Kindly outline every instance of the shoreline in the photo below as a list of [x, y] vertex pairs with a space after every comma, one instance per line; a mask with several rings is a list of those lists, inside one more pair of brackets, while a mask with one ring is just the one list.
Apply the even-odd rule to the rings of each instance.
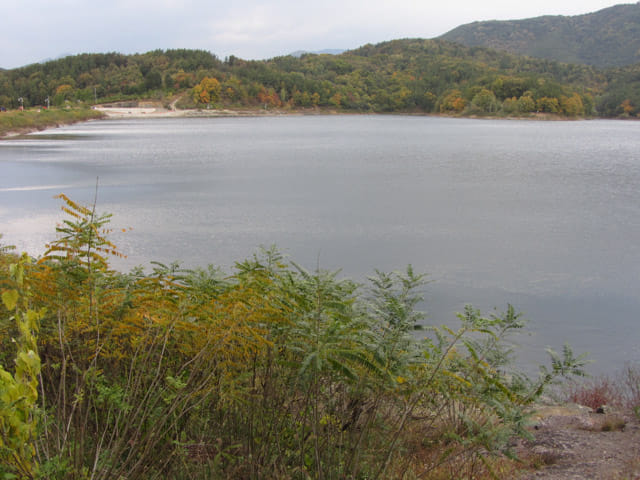
[[108, 107], [100, 106], [93, 109], [104, 114], [106, 118], [162, 118], [185, 117], [247, 117], [270, 116], [288, 116], [295, 115], [304, 116], [327, 115], [395, 115], [418, 116], [445, 118], [462, 118], [478, 120], [493, 120], [497, 119], [512, 120], [557, 121], [577, 121], [594, 119], [591, 117], [578, 117], [574, 118], [544, 113], [533, 113], [527, 116], [507, 116], [453, 115], [419, 112], [354, 112], [340, 111], [333, 109], [324, 109], [314, 108], [290, 110], [274, 109], [267, 110], [263, 109], [245, 109], [241, 110], [227, 109], [169, 109], [161, 107]]
[[121, 106], [98, 106], [92, 107], [92, 111], [100, 113], [97, 117], [67, 121], [58, 121], [49, 125], [41, 125], [29, 127], [21, 127], [0, 133], [0, 140], [13, 139], [35, 132], [88, 121], [129, 118], [133, 119], [152, 118], [208, 118], [235, 117], [296, 116], [345, 115], [397, 115], [448, 118], [459, 118], [475, 120], [547, 121], [586, 121], [602, 118], [596, 117], [584, 117], [574, 118], [542, 113], [533, 113], [527, 116], [505, 116], [453, 115], [419, 112], [349, 112], [326, 109], [313, 108], [292, 110], [252, 108], [242, 109], [173, 109], [152, 105], [148, 106], [125, 107]]
[[105, 118], [105, 114], [94, 109], [53, 109], [49, 110], [41, 109], [36, 109], [21, 111], [13, 111], [5, 113], [0, 113], [0, 140], [25, 136], [31, 133], [87, 121], [98, 120]]
[[186, 117], [247, 117], [270, 116], [313, 115], [345, 115], [359, 114], [355, 112], [339, 112], [335, 110], [322, 110], [318, 109], [300, 110], [289, 110], [273, 109], [267, 110], [258, 108], [237, 110], [225, 108], [223, 109], [169, 109], [162, 107], [105, 107], [94, 107], [94, 110], [103, 113], [106, 118], [113, 118], [117, 119], [126, 118], [163, 118]]

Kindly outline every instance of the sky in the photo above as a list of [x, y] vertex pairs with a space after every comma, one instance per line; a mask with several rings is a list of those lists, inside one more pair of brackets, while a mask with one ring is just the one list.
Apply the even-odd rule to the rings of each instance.
[[620, 3], [613, 0], [542, 0], [522, 2], [509, 0], [325, 0], [311, 2], [298, 0], [3, 0], [0, 34], [0, 68], [13, 68], [58, 57], [83, 53], [141, 53], [156, 49], [187, 48], [208, 50], [222, 59], [230, 55], [246, 59], [263, 59], [291, 53], [299, 50], [352, 49], [366, 44], [401, 38], [434, 38], [460, 25], [474, 21], [518, 19], [546, 15], [578, 15], [592, 12]]

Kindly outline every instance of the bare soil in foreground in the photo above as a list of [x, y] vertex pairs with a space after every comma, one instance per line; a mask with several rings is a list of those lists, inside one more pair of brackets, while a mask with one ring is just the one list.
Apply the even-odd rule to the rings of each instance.
[[609, 411], [605, 409], [605, 413], [595, 413], [590, 408], [576, 405], [540, 407], [536, 415], [536, 421], [532, 430], [535, 440], [531, 441], [520, 441], [517, 448], [519, 458], [528, 460], [535, 469], [521, 475], [518, 480], [535, 480], [539, 479], [558, 480], [591, 479], [614, 480], [640, 480], [640, 419], [633, 412]]

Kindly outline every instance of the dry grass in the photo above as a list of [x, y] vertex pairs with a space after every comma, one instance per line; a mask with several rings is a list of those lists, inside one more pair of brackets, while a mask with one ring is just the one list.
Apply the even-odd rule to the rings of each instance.
[[558, 454], [551, 451], [545, 451], [541, 453], [532, 453], [525, 457], [521, 458], [524, 465], [531, 469], [538, 470], [544, 467], [557, 463], [560, 458]]
[[24, 133], [54, 127], [59, 125], [68, 124], [85, 121], [91, 119], [101, 118], [105, 115], [100, 112], [86, 108], [63, 109], [53, 108], [48, 110], [38, 109], [34, 109], [22, 111], [12, 111], [0, 113], [0, 138], [12, 133]]
[[620, 416], [616, 415], [610, 415], [612, 416], [607, 416], [601, 425], [601, 431], [622, 431], [626, 426], [626, 420]]
[[[529, 462], [510, 458], [498, 452], [489, 453], [477, 445], [467, 444], [457, 439], [471, 433], [459, 431], [461, 427], [455, 418], [449, 417], [445, 412], [434, 419], [426, 415], [422, 418], [415, 419], [407, 425], [405, 449], [400, 455], [401, 459], [394, 463], [394, 470], [388, 472], [388, 478], [435, 480], [465, 479], [486, 480], [517, 478], [520, 471], [532, 469]], [[485, 418], [488, 429], [490, 423], [489, 419]], [[477, 420], [483, 418], [480, 412]]]
[[469, 479], [480, 480], [491, 480], [507, 478], [517, 478], [518, 473], [531, 467], [528, 461], [523, 463], [498, 454], [490, 454], [465, 451], [464, 445], [449, 445], [438, 448], [431, 447], [421, 452], [414, 452], [410, 467], [402, 472], [393, 472], [401, 474], [390, 478], [397, 478], [431, 480]]

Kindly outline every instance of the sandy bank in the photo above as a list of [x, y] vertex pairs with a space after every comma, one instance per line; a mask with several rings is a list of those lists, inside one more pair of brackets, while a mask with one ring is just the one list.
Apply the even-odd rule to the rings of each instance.
[[216, 109], [189, 109], [181, 110], [156, 107], [110, 107], [98, 106], [93, 109], [102, 112], [109, 118], [159, 118], [182, 117], [228, 117], [251, 116], [278, 115], [284, 115], [299, 114], [299, 112], [287, 112], [276, 110], [266, 110], [262, 109], [242, 110]]

